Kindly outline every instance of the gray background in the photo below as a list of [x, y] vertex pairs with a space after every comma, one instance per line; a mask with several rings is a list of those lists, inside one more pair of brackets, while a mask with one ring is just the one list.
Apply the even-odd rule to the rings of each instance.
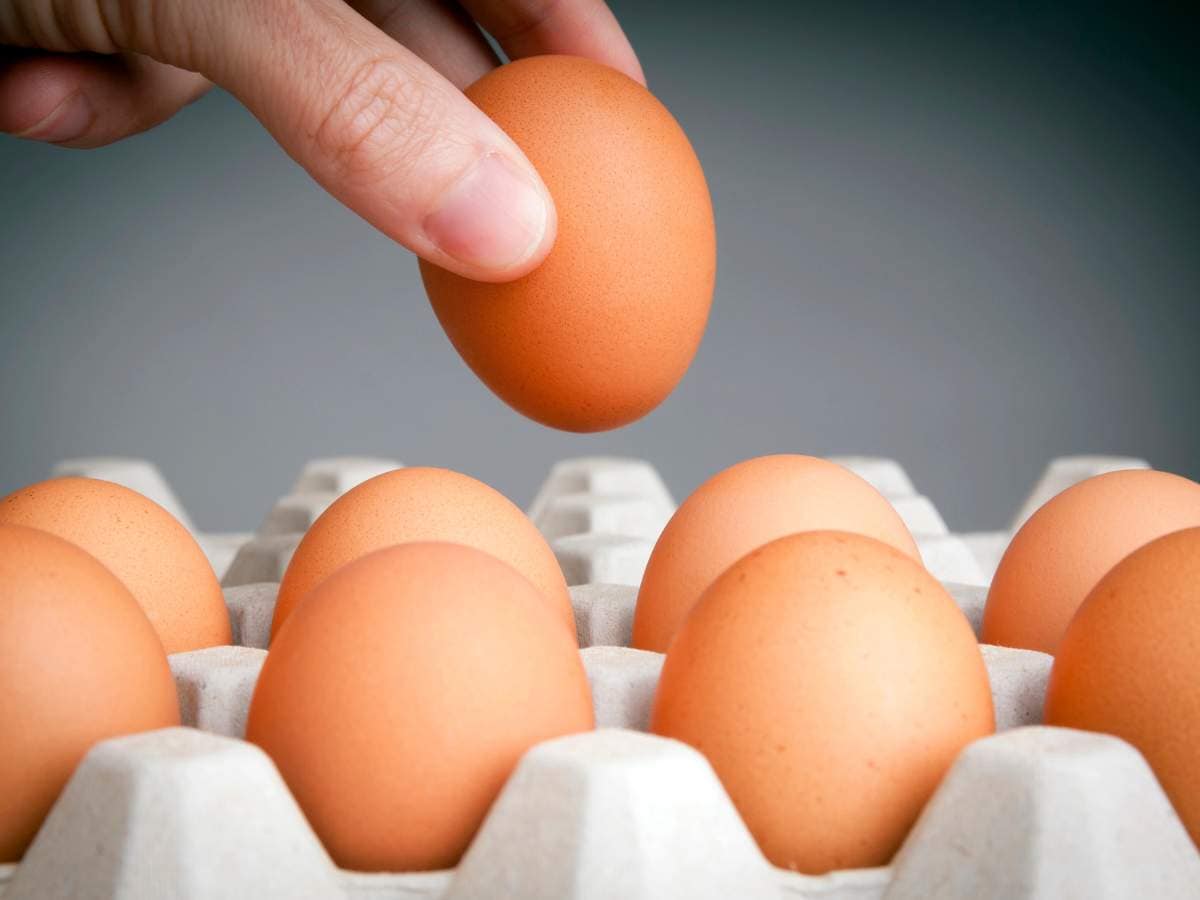
[[366, 452], [455, 468], [482, 478], [524, 505], [554, 459], [580, 454], [633, 454], [653, 460], [679, 496], [734, 460], [773, 451], [881, 453], [899, 458], [956, 530], [1002, 526], [1050, 456], [1081, 450], [1141, 455], [1165, 469], [1200, 477], [1200, 125], [1195, 22], [1164, 19], [1162, 12], [976, 11], [849, 4], [832, 11], [755, 2], [662, 4], [614, 2], [655, 90], [688, 131], [707, 171], [718, 215], [719, 267], [714, 310], [704, 345], [682, 386], [655, 414], [622, 431], [588, 437], [553, 432], [514, 415], [473, 378], [443, 336], [424, 298], [414, 260], [316, 188], [232, 98], [216, 92], [153, 132], [100, 151], [76, 152], [0, 138], [0, 407], [4, 423], [0, 492], [42, 478], [60, 456], [139, 454], [157, 460], [202, 528], [253, 528], [307, 457]]

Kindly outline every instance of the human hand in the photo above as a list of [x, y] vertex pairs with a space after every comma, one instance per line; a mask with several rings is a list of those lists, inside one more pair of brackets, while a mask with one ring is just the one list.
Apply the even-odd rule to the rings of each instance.
[[239, 0], [0, 0], [0, 131], [70, 147], [100, 147], [157, 125], [217, 83], [245, 104], [293, 159], [330, 193], [390, 237], [432, 263], [478, 281], [507, 281], [524, 275], [541, 262], [554, 242], [556, 219], [553, 204], [539, 176], [516, 145], [459, 91], [499, 63], [479, 28], [487, 30], [512, 59], [550, 52], [592, 57], [643, 81], [638, 59], [603, 0]]

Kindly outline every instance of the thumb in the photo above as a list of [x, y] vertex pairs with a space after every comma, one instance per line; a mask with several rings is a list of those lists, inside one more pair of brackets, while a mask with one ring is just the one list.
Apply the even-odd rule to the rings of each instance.
[[163, 62], [202, 73], [231, 92], [250, 109], [285, 150], [329, 192], [377, 228], [428, 261], [474, 280], [507, 282], [536, 268], [552, 246], [557, 225], [553, 203], [538, 174], [514, 142], [446, 79], [339, 0], [210, 0], [182, 3], [166, 0], [122, 4], [127, 14], [101, 18], [115, 47], [147, 54]]

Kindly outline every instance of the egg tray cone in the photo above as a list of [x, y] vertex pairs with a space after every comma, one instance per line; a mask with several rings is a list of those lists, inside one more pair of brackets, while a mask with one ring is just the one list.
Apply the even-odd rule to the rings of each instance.
[[[655, 470], [643, 461], [611, 459], [567, 460], [555, 466], [530, 510], [568, 574], [582, 655], [595, 703], [597, 730], [537, 744], [521, 759], [456, 870], [422, 873], [353, 873], [336, 868], [266, 754], [242, 739], [250, 700], [263, 662], [279, 579], [301, 534], [285, 527], [305, 528], [334, 497], [396, 462], [348, 458], [313, 462], [255, 535], [198, 535], [223, 579], [236, 645], [171, 655], [184, 726], [98, 743], [81, 763], [20, 864], [0, 867], [0, 898], [40, 898], [403, 898], [814, 898], [853, 900], [937, 898], [1194, 897], [1200, 884], [1200, 857], [1144, 759], [1117, 738], [1040, 725], [1051, 657], [1034, 651], [982, 646], [996, 709], [997, 733], [964, 748], [889, 866], [808, 876], [775, 868], [763, 857], [704, 756], [679, 742], [645, 733], [664, 655], [629, 647], [637, 588], [649, 549], [675, 506]], [[884, 458], [838, 458], [872, 482], [898, 507], [935, 571], [978, 633], [988, 578], [1006, 542], [1006, 534], [954, 535], [897, 464]], [[151, 464], [132, 460], [71, 462], [72, 473], [117, 476], [170, 491]], [[1089, 456], [1052, 463], [1037, 491], [1058, 489], [1123, 462]]]

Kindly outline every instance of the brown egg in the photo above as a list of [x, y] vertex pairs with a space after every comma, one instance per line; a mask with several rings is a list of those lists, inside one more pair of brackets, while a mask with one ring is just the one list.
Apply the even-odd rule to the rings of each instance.
[[1099, 581], [1071, 621], [1058, 649], [1047, 690], [1045, 720], [1049, 724], [1114, 734], [1134, 745], [1149, 763], [1195, 842], [1200, 846], [1200, 771], [1196, 757], [1200, 736], [1200, 528], [1190, 528], [1158, 538], [1125, 558]]
[[246, 735], [272, 757], [318, 835], [339, 865], [349, 869], [402, 871], [447, 868], [457, 862], [520, 756], [536, 742], [594, 727], [590, 691], [578, 649], [539, 591], [511, 567], [474, 548], [444, 543], [410, 543], [369, 554], [337, 572], [301, 601], [271, 647], [251, 704]]
[[153, 624], [168, 654], [232, 643], [231, 628], [221, 589], [210, 563], [192, 535], [168, 511], [139, 493], [108, 481], [64, 476], [22, 488], [0, 501], [0, 524], [22, 525], [53, 533], [91, 553], [126, 585]]
[[546, 260], [528, 276], [506, 284], [472, 282], [422, 261], [421, 274], [435, 313], [459, 354], [484, 383], [514, 409], [545, 425], [582, 433], [615, 428], [640, 418], [661, 403], [684, 375], [700, 343], [710, 309], [715, 273], [715, 231], [711, 202], [702, 169], [683, 131], [664, 106], [636, 81], [596, 62], [567, 56], [536, 56], [496, 68], [466, 90], [467, 96], [507, 132], [535, 165], [555, 202], [558, 220], [556, 243]]
[[693, 745], [708, 758], [763, 852], [776, 865], [808, 873], [887, 864], [954, 758], [966, 744], [995, 730], [988, 675], [970, 625], [940, 584], [913, 558], [871, 538], [840, 532], [808, 532], [775, 540], [740, 560], [714, 582], [681, 629], [666, 658], [653, 709], [652, 731]]
[[826, 460], [803, 455], [774, 455], [747, 460], [725, 469], [704, 483], [681, 505], [660, 536], [647, 565], [638, 596], [633, 629], [633, 647], [663, 652], [702, 593], [720, 573], [749, 551], [779, 537], [792, 533], [815, 530], [842, 530], [876, 538], [920, 560], [916, 544], [895, 509], [875, 488], [851, 471]]
[[1036, 511], [1013, 538], [998, 567], [989, 590], [982, 623], [981, 642], [1054, 653], [1074, 613], [1100, 578], [1125, 556], [1161, 535], [1200, 524], [1200, 484], [1173, 474], [1150, 470], [1128, 470], [1108, 473], [1087, 479], [1058, 494]]
[[134, 597], [110, 571], [82, 549], [44, 531], [0, 524], [0, 757], [0, 864], [19, 860], [80, 760], [94, 743], [110, 737], [180, 724], [175, 687], [160, 640]]
[[457, 472], [436, 468], [406, 467], [372, 478], [344, 494], [315, 521], [295, 551], [281, 584], [272, 625], [273, 637], [302, 597], [329, 575], [351, 561], [384, 547], [415, 541], [446, 541], [476, 547], [511, 565], [539, 589], [548, 605], [575, 634], [574, 618], [567, 585], [552, 550], [527, 516], [503, 495], [481, 482]]

